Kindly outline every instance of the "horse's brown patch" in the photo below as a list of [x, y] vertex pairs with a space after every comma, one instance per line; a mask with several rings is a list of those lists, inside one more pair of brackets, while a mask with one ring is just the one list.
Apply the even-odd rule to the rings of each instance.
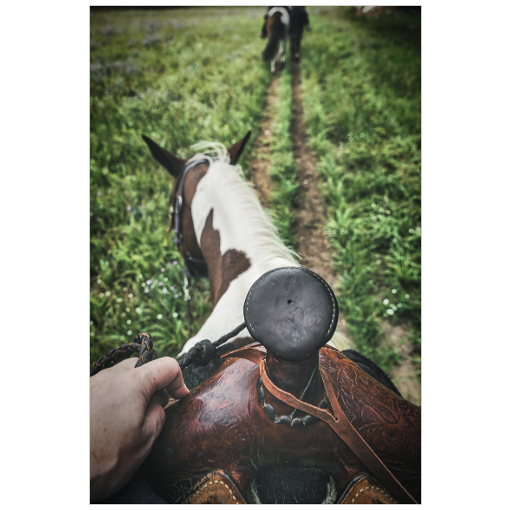
[[[184, 193], [185, 199], [183, 203], [182, 216], [182, 226], [183, 238], [185, 241], [186, 248], [193, 257], [197, 258], [201, 258], [201, 251], [195, 233], [191, 211], [191, 204], [195, 194], [199, 182], [206, 174], [208, 170], [208, 166], [204, 164], [199, 164], [191, 171], [187, 175], [184, 187]], [[178, 191], [180, 184], [180, 179], [175, 179], [171, 195], [171, 205], [175, 203], [175, 197]], [[181, 255], [185, 257], [181, 247]]]
[[200, 245], [209, 270], [211, 300], [214, 307], [228, 288], [231, 282], [241, 274], [249, 269], [251, 264], [245, 253], [235, 249], [230, 249], [221, 256], [220, 245], [220, 233], [213, 228], [213, 208], [209, 213], [202, 233]]

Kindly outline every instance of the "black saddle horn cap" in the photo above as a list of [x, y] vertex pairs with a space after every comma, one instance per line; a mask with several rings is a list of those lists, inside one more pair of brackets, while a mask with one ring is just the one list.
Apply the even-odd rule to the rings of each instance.
[[248, 293], [243, 308], [246, 325], [252, 337], [279, 359], [290, 362], [298, 362], [313, 355], [330, 340], [334, 333], [338, 320], [338, 304], [331, 288], [319, 275], [305, 268], [299, 267], [283, 267], [268, 271], [253, 284]]

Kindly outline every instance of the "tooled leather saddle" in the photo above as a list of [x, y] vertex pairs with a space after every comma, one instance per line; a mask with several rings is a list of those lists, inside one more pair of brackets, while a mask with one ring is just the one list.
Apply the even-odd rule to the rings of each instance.
[[[338, 306], [332, 290], [320, 276], [304, 268], [290, 267], [268, 271], [253, 284], [244, 302], [244, 317], [251, 336], [251, 344], [223, 355], [218, 370], [192, 390], [188, 396], [167, 408], [165, 425], [141, 471], [159, 497], [170, 503], [264, 503], [261, 493], [264, 485], [278, 482], [278, 472], [294, 473], [305, 477], [324, 476], [329, 490], [329, 503], [416, 503], [420, 501], [421, 483], [421, 412], [419, 408], [376, 380], [345, 355], [326, 344], [334, 333], [338, 318]], [[296, 483], [295, 492], [299, 492], [301, 483]]]

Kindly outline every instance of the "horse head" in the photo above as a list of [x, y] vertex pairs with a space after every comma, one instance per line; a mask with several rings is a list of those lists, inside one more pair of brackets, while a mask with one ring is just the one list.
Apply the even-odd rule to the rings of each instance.
[[[169, 212], [170, 220], [167, 231], [176, 230], [175, 239], [177, 247], [187, 266], [192, 276], [207, 276], [207, 269], [194, 228], [191, 205], [200, 181], [207, 173], [209, 167], [210, 159], [195, 155], [187, 160], [179, 158], [157, 144], [147, 136], [142, 135], [153, 156], [170, 174], [174, 179], [170, 197], [170, 205]], [[245, 137], [226, 150], [231, 164], [235, 165], [239, 159], [251, 134], [250, 130]]]

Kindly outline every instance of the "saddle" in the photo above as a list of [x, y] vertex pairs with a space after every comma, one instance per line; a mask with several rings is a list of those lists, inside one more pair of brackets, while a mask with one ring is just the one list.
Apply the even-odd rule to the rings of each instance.
[[193, 389], [188, 396], [167, 408], [165, 425], [141, 471], [153, 490], [168, 503], [260, 503], [256, 482], [279, 466], [303, 473], [323, 473], [335, 489], [329, 496], [331, 503], [416, 503], [420, 501], [421, 469], [421, 412], [419, 407], [405, 400], [369, 375], [341, 352], [326, 344], [332, 337], [338, 321], [338, 305], [331, 289], [321, 277], [303, 267], [277, 268], [264, 274], [251, 287], [244, 304], [244, 316], [251, 339], [247, 346], [224, 354], [220, 366], [213, 375]]

